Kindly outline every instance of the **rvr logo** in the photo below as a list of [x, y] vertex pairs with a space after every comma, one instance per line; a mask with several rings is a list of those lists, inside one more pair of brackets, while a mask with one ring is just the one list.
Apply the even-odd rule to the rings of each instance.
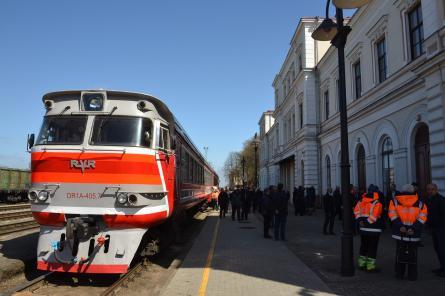
[[81, 169], [82, 173], [84, 173], [85, 169], [94, 169], [95, 167], [95, 160], [70, 160], [70, 168], [72, 169], [74, 168]]

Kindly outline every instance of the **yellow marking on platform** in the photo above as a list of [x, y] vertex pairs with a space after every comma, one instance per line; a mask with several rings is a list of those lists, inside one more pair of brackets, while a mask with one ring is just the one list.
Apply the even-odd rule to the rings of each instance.
[[198, 294], [200, 296], [205, 296], [211, 268], [211, 265], [213, 257], [217, 239], [219, 227], [220, 220], [218, 219], [215, 227], [212, 240], [205, 267], [203, 273], [199, 291]]

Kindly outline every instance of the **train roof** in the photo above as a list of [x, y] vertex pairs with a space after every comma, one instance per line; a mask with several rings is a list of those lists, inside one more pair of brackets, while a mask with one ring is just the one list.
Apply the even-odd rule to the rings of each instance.
[[149, 94], [125, 91], [114, 90], [100, 89], [91, 90], [93, 89], [89, 90], [70, 90], [51, 92], [44, 95], [42, 99], [43, 102], [62, 96], [69, 95], [76, 95], [80, 96], [82, 92], [106, 92], [108, 96], [108, 94], [116, 96], [124, 96], [142, 100], [146, 100], [152, 103], [156, 108], [159, 115], [166, 120], [169, 124], [172, 136], [175, 138], [178, 132], [184, 139], [194, 150], [194, 151], [214, 174], [217, 175], [214, 169], [208, 162], [190, 138], [182, 126], [177, 119], [173, 114], [165, 103], [158, 98]]

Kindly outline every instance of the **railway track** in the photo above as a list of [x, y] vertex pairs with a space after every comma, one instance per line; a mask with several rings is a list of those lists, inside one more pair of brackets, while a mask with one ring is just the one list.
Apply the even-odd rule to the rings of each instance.
[[190, 222], [184, 231], [184, 242], [178, 245], [172, 245], [159, 254], [137, 263], [125, 274], [120, 275], [90, 274], [75, 274], [54, 272], [50, 272], [35, 279], [29, 282], [24, 283], [0, 294], [1, 296], [12, 295], [60, 295], [71, 296], [94, 295], [141, 295], [141, 291], [147, 291], [146, 295], [161, 295], [165, 284], [167, 284], [174, 272], [183, 260], [190, 249], [204, 222], [207, 215], [207, 213], [198, 212]]
[[[92, 280], [86, 275], [76, 275], [62, 274], [54, 272], [50, 272], [31, 281], [16, 287], [0, 295], [8, 296], [13, 295], [17, 296], [22, 295], [29, 295], [31, 294], [42, 295], [58, 294], [62, 291], [58, 289], [65, 289], [71, 285], [82, 285], [78, 283], [87, 283]], [[97, 278], [95, 281], [97, 286], [92, 292], [91, 287], [84, 285], [85, 291], [77, 291], [82, 295], [88, 290], [90, 294], [105, 296], [109, 296], [116, 295], [123, 288], [129, 288], [136, 277], [146, 270], [149, 265], [149, 261], [141, 261], [129, 270], [126, 274], [122, 274], [117, 280], [110, 276], [106, 280], [103, 275], [99, 280], [103, 280], [103, 284], [98, 284]]]
[[20, 203], [22, 204], [4, 205], [0, 205], [0, 235], [2, 235], [24, 230], [30, 229], [39, 227], [33, 218], [32, 215], [29, 203]]

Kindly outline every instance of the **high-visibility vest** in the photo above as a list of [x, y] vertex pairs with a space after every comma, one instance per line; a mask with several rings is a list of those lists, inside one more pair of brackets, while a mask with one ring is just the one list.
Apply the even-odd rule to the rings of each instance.
[[[391, 200], [389, 208], [388, 215], [395, 227], [393, 227], [393, 235], [392, 237], [398, 240], [411, 241], [419, 241], [421, 232], [420, 230], [422, 226], [426, 223], [427, 217], [427, 206], [420, 200], [416, 193], [411, 195], [405, 194], [407, 195], [398, 195], [395, 199]], [[406, 234], [400, 233], [400, 228], [403, 226], [414, 230], [414, 235], [408, 236]]]
[[354, 213], [356, 220], [366, 220], [367, 222], [363, 227], [361, 224], [360, 229], [361, 231], [372, 232], [382, 232], [382, 229], [375, 223], [381, 218], [382, 210], [382, 205], [380, 201], [379, 202], [379, 197], [378, 193], [374, 192], [372, 198], [367, 195], [366, 193], [362, 195], [362, 199], [357, 203], [354, 209]]

